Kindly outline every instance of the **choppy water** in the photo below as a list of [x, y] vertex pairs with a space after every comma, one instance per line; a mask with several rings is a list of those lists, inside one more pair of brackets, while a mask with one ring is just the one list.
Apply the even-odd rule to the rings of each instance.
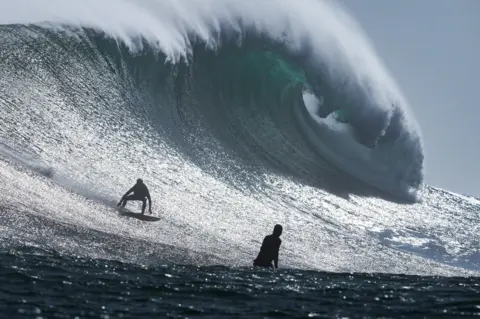
[[445, 317], [450, 318], [480, 316], [480, 278], [415, 276], [383, 274], [357, 274], [291, 270], [265, 271], [253, 271], [249, 268], [207, 267], [172, 265], [158, 265], [151, 267], [104, 260], [69, 257], [31, 251], [12, 253], [2, 251], [0, 262], [0, 280], [4, 283], [0, 289], [0, 313], [6, 318], [187, 318], [403, 318]]

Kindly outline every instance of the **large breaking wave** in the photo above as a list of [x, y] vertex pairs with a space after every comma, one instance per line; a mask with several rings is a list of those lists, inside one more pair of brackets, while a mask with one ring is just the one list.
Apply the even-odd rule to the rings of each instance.
[[[71, 91], [85, 90], [98, 96], [95, 107], [75, 101], [76, 112], [90, 115], [90, 123], [115, 126], [129, 134], [127, 117], [139, 117], [166, 136], [177, 147], [205, 168], [219, 172], [221, 177], [231, 176], [236, 166], [227, 161], [225, 156], [216, 156], [217, 148], [211, 144], [221, 142], [235, 163], [240, 159], [247, 163], [254, 162], [255, 169], [273, 169], [306, 181], [316, 186], [345, 193], [372, 193], [364, 183], [403, 199], [415, 200], [423, 179], [423, 154], [420, 135], [415, 123], [409, 115], [406, 101], [362, 34], [359, 27], [344, 11], [330, 3], [318, 1], [258, 1], [254, 2], [220, 1], [89, 1], [78, 2], [47, 1], [3, 1], [0, 5], [0, 22], [12, 25], [2, 27], [2, 53], [4, 80], [9, 75], [17, 79], [38, 73], [38, 82], [57, 82], [54, 90], [62, 92], [65, 99], [74, 99]], [[108, 100], [99, 90], [107, 90], [104, 80], [109, 80], [119, 93], [116, 101]], [[77, 70], [93, 77], [87, 89], [84, 83], [70, 83]], [[111, 108], [130, 110], [123, 120]], [[50, 122], [43, 130], [37, 127], [35, 131], [54, 132]], [[348, 115], [343, 121], [338, 121], [338, 112]], [[23, 9], [27, 3], [30, 8], [27, 13]], [[202, 147], [192, 147], [196, 141]], [[21, 26], [17, 23], [37, 25]]]
[[[356, 24], [342, 9], [327, 1], [230, 1], [197, 0], [101, 1], [0, 1], [0, 249], [31, 248], [99, 258], [121, 259], [140, 263], [169, 261], [177, 263], [250, 265], [262, 238], [276, 222], [284, 225], [281, 266], [339, 271], [398, 272], [429, 274], [458, 274], [479, 273], [478, 234], [472, 224], [478, 223], [479, 201], [423, 185], [423, 148], [419, 131], [408, 110], [408, 104]], [[118, 216], [114, 204], [138, 176], [143, 178], [151, 190], [155, 213], [162, 218], [159, 223], [144, 223]]]

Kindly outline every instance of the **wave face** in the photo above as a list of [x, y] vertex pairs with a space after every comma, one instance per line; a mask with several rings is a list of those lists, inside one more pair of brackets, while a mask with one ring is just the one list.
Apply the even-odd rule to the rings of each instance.
[[[61, 229], [66, 234], [63, 223], [77, 225], [76, 238], [105, 258], [112, 250], [139, 257], [132, 247], [122, 247], [111, 233], [147, 241], [153, 255], [156, 242], [212, 254], [212, 260], [223, 260], [226, 241], [236, 252], [228, 258], [241, 263], [253, 250], [247, 242], [280, 220], [299, 231], [289, 239], [297, 239], [296, 252], [290, 251], [291, 265], [337, 269], [359, 251], [360, 242], [380, 243], [389, 248], [379, 256], [378, 248], [364, 247], [363, 258], [355, 257], [355, 270], [402, 271], [420, 263], [414, 272], [443, 270], [435, 262], [454, 264], [461, 254], [462, 265], [469, 264], [471, 247], [468, 243], [461, 252], [424, 256], [412, 247], [399, 253], [393, 237], [434, 236], [427, 252], [456, 241], [445, 237], [424, 218], [413, 235], [408, 229], [409, 217], [389, 226], [389, 218], [378, 213], [377, 200], [392, 208], [384, 213], [418, 209], [434, 212], [428, 196], [424, 202], [405, 207], [394, 201], [416, 202], [422, 189], [424, 158], [419, 130], [408, 111], [408, 104], [354, 22], [341, 8], [319, 1], [179, 1], [85, 1], [67, 3], [53, 0], [28, 3], [29, 11], [24, 13], [25, 1], [0, 2], [0, 65], [1, 97], [0, 155], [5, 161], [2, 167], [6, 198], [2, 203], [3, 210], [14, 210], [22, 221], [4, 217], [12, 234], [21, 233], [31, 244], [42, 245], [32, 229]], [[119, 220], [110, 209], [137, 176], [142, 176], [155, 194], [153, 199], [161, 210], [169, 229], [131, 227], [129, 220]], [[50, 247], [84, 252], [78, 244], [52, 234]], [[107, 246], [98, 249], [89, 238], [96, 231]], [[326, 252], [331, 244], [338, 247], [337, 253]], [[372, 225], [363, 223], [367, 214]], [[19, 227], [29, 219], [27, 228]], [[356, 228], [344, 233], [344, 227]]]
[[[77, 45], [97, 50], [100, 55], [122, 60], [129, 71], [137, 73], [136, 86], [148, 80], [151, 85], [148, 94], [163, 89], [164, 81], [175, 81], [169, 91], [157, 96], [157, 106], [163, 99], [185, 98], [177, 103], [189, 108], [196, 102], [202, 107], [202, 115], [215, 121], [214, 128], [223, 136], [238, 132], [244, 137], [238, 141], [234, 138], [231, 144], [242, 144], [252, 152], [252, 143], [261, 149], [264, 155], [289, 168], [296, 176], [302, 169], [309, 175], [322, 176], [321, 172], [312, 172], [311, 165], [316, 166], [317, 157], [328, 160], [334, 167], [375, 187], [405, 199], [414, 199], [423, 179], [423, 155], [421, 140], [413, 122], [406, 114], [407, 103], [373, 52], [364, 36], [357, 31], [358, 27], [344, 12], [327, 3], [311, 1], [275, 3], [268, 1], [237, 3], [233, 1], [213, 2], [208, 1], [160, 2], [107, 1], [101, 4], [93, 2], [66, 4], [62, 2], [39, 1], [31, 16], [22, 16], [15, 18], [1, 18], [6, 22], [47, 22], [73, 26], [94, 28], [111, 40], [88, 36]], [[322, 109], [328, 112], [341, 108], [350, 114], [347, 132], [340, 133], [320, 117], [308, 112], [301, 95], [301, 91], [307, 91], [322, 99]], [[20, 11], [24, 3], [20, 1], [14, 4], [8, 3], [2, 12]], [[298, 139], [307, 140], [311, 144], [303, 149], [289, 146]], [[301, 158], [312, 157], [308, 162], [291, 156], [293, 152]], [[77, 36], [85, 32], [78, 30], [69, 32]], [[193, 87], [193, 92], [184, 92], [189, 84]], [[118, 72], [119, 65], [113, 65], [113, 72]], [[128, 47], [130, 53], [122, 52], [124, 46]], [[182, 69], [182, 57], [188, 65]], [[272, 136], [281, 140], [272, 144]], [[121, 42], [117, 48], [113, 39]], [[112, 7], [119, 11], [112, 15]], [[318, 156], [309, 155], [313, 150]], [[246, 128], [245, 121], [252, 123]], [[296, 121], [291, 118], [294, 113]]]

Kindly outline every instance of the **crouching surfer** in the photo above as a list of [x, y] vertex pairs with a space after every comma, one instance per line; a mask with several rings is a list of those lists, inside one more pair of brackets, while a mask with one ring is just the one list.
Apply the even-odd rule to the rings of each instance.
[[[143, 180], [139, 178], [134, 186], [125, 193], [118, 204], [117, 203], [117, 207], [121, 205], [122, 207], [126, 207], [125, 206], [128, 201], [134, 200], [137, 201], [141, 201], [143, 202], [142, 209], [142, 215], [144, 214], [146, 206], [146, 202], [148, 198], [149, 206], [149, 213], [152, 214], [151, 205], [151, 199], [149, 191], [147, 187], [143, 182]], [[128, 194], [133, 193], [132, 196]]]
[[274, 262], [274, 267], [278, 269], [278, 260], [279, 250], [281, 243], [280, 237], [282, 233], [283, 229], [281, 225], [278, 224], [274, 226], [273, 234], [267, 235], [264, 239], [258, 255], [253, 264], [255, 266], [270, 268], [273, 268], [272, 261]]

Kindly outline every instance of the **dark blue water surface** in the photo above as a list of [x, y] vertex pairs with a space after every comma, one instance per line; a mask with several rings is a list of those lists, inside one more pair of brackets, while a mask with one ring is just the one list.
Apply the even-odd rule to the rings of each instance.
[[150, 267], [113, 261], [76, 258], [29, 250], [16, 251], [3, 251], [0, 255], [0, 313], [3, 318], [241, 318], [313, 318], [436, 317], [453, 318], [480, 315], [480, 279], [459, 277], [427, 277], [386, 274], [355, 274], [331, 273], [282, 269], [277, 271], [259, 270], [251, 268], [201, 267], [182, 265], [161, 265]]

